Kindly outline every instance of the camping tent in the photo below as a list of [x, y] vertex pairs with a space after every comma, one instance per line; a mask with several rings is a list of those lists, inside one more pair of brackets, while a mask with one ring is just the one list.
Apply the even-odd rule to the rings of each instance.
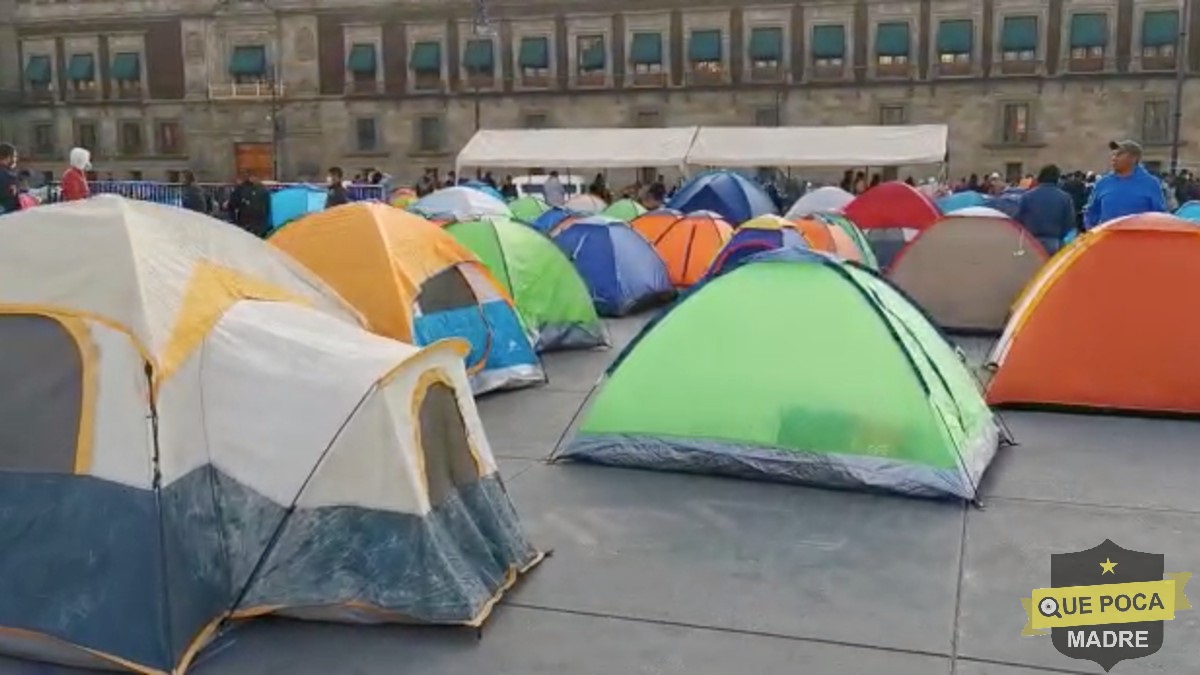
[[625, 198], [614, 202], [605, 208], [601, 213], [613, 217], [629, 222], [633, 220], [646, 212], [646, 209], [634, 199]]
[[606, 202], [601, 198], [595, 195], [589, 194], [581, 194], [570, 198], [564, 205], [564, 208], [582, 214], [589, 215], [602, 213], [608, 206]]
[[770, 250], [788, 247], [812, 248], [812, 244], [808, 237], [797, 227], [796, 223], [776, 215], [763, 215], [745, 222], [735, 231], [734, 235], [713, 261], [708, 274], [713, 275], [732, 268], [753, 255]]
[[1200, 201], [1188, 201], [1182, 205], [1176, 210], [1175, 215], [1180, 218], [1195, 222], [1200, 222]]
[[341, 621], [406, 621], [477, 625], [516, 576], [542, 557], [529, 545], [500, 482], [453, 341], [423, 351], [366, 333], [351, 310], [301, 266], [237, 228], [179, 209], [103, 196], [0, 219], [0, 381], [8, 395], [0, 398], [0, 526], [8, 549], [0, 561], [0, 652], [84, 668], [183, 673], [198, 651], [231, 621], [269, 614]]
[[477, 221], [455, 223], [447, 226], [446, 231], [479, 258], [510, 296], [525, 325], [535, 335], [534, 346], [540, 351], [569, 348], [590, 348], [609, 344], [607, 333], [591, 302], [587, 286], [571, 263], [549, 237], [515, 221], [501, 218], [488, 218]]
[[430, 219], [450, 221], [455, 220], [470, 220], [476, 218], [490, 216], [512, 217], [510, 210], [502, 200], [483, 191], [463, 186], [454, 186], [438, 190], [417, 200], [409, 205], [409, 210]]
[[[825, 223], [835, 230], [840, 230], [852, 243], [855, 249], [853, 253], [843, 253], [842, 257], [859, 262], [873, 269], [878, 269], [878, 264], [869, 241], [863, 233], [854, 223], [844, 216], [832, 213], [815, 214], [813, 218]], [[839, 242], [839, 246], [844, 246], [844, 242], [840, 241], [842, 237], [835, 231], [834, 236]]]
[[503, 197], [499, 191], [494, 186], [487, 182], [480, 180], [470, 180], [460, 184], [463, 186], [478, 190], [498, 200], [503, 201]]
[[536, 218], [530, 225], [535, 229], [544, 233], [550, 233], [561, 224], [571, 218], [574, 218], [582, 215], [562, 207], [549, 207], [544, 213]]
[[473, 254], [436, 226], [415, 215], [381, 204], [358, 203], [340, 206], [300, 220], [278, 231], [269, 241], [317, 273], [363, 313], [372, 331], [405, 342], [426, 346], [446, 337], [459, 337], [471, 343], [467, 363], [476, 393], [541, 383], [546, 379], [528, 335], [506, 293]]
[[716, 214], [699, 212], [671, 220], [659, 212], [652, 212], [634, 220], [630, 225], [651, 243], [666, 264], [672, 284], [678, 288], [686, 288], [700, 281], [717, 255], [733, 236], [733, 228]]
[[824, 186], [805, 194], [798, 199], [787, 212], [785, 217], [789, 220], [821, 213], [839, 213], [855, 198], [852, 194], [836, 186]]
[[1057, 254], [1026, 289], [990, 359], [997, 370], [987, 389], [988, 400], [995, 405], [1020, 404], [1110, 409], [1162, 413], [1200, 414], [1200, 359], [1196, 359], [1196, 345], [1200, 343], [1200, 315], [1186, 301], [1190, 289], [1200, 287], [1200, 228], [1191, 222], [1163, 214], [1144, 214], [1114, 220], [1082, 235]]
[[947, 216], [923, 232], [898, 253], [888, 273], [889, 279], [903, 290], [944, 329], [999, 333], [1003, 328], [1012, 304], [1048, 258], [1040, 243], [1021, 226], [1008, 218], [991, 218]]
[[735, 171], [719, 170], [702, 173], [694, 177], [681, 187], [669, 201], [668, 207], [687, 213], [699, 211], [712, 211], [721, 215], [726, 221], [736, 225], [761, 215], [777, 213], [774, 203], [760, 186]]
[[968, 190], [954, 193], [942, 197], [937, 200], [936, 204], [943, 213], [951, 213], [962, 209], [974, 207], [981, 207], [986, 204], [987, 198], [982, 194], [973, 190]]
[[868, 239], [881, 268], [886, 268], [902, 247], [922, 230], [932, 225], [942, 216], [941, 212], [931, 200], [917, 189], [901, 182], [889, 182], [878, 185], [859, 196], [845, 209], [845, 215], [863, 231]]
[[[698, 287], [639, 335], [610, 369], [575, 438], [558, 456], [620, 466], [717, 474], [836, 487], [887, 490], [914, 495], [974, 498], [982, 475], [997, 449], [1000, 431], [956, 352], [914, 306], [884, 280], [862, 267], [794, 247], [764, 253]], [[797, 364], [787, 375], [780, 374], [784, 363]]]
[[554, 241], [568, 256], [587, 285], [595, 308], [602, 316], [619, 316], [632, 313], [670, 299], [675, 294], [665, 263], [651, 245], [625, 222], [605, 216], [593, 216], [572, 221], [569, 225], [555, 234]]
[[1007, 219], [1011, 217], [1003, 212], [987, 206], [976, 206], [974, 207], [968, 207], [956, 210], [946, 214], [949, 215], [967, 217], [978, 217]]
[[305, 215], [323, 210], [326, 203], [327, 195], [325, 190], [313, 186], [301, 185], [282, 188], [271, 193], [270, 200], [271, 229], [276, 229]]
[[540, 217], [547, 212], [550, 208], [540, 195], [533, 194], [520, 197], [508, 203], [508, 206], [514, 218], [524, 223], [532, 225]]

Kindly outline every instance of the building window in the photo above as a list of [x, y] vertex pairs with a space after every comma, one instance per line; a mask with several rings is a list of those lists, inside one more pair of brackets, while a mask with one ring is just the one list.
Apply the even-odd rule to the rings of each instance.
[[118, 140], [120, 151], [122, 156], [141, 156], [144, 152], [144, 148], [142, 128], [142, 123], [139, 121], [121, 121], [118, 127]]
[[111, 76], [116, 85], [118, 96], [125, 97], [141, 93], [141, 82], [142, 78], [141, 71], [140, 54], [136, 52], [118, 52], [113, 57], [110, 69]]
[[97, 154], [97, 125], [93, 122], [77, 122], [75, 128], [75, 145], [90, 150], [94, 155]]
[[243, 84], [260, 83], [267, 79], [268, 67], [265, 47], [260, 45], [235, 46], [229, 61], [229, 72], [236, 83]]
[[371, 152], [377, 150], [378, 146], [378, 130], [375, 118], [358, 118], [355, 123], [356, 139], [356, 149], [361, 152]]
[[900, 104], [889, 104], [879, 106], [879, 124], [887, 126], [899, 126], [908, 124], [908, 111], [907, 106]]
[[1012, 16], [1004, 18], [1001, 34], [1001, 41], [1002, 58], [1003, 62], [1024, 63], [1033, 63], [1037, 60], [1039, 36], [1038, 29], [1038, 18], [1034, 16]]
[[433, 41], [415, 42], [410, 57], [410, 66], [414, 75], [414, 90], [433, 90], [440, 89], [442, 84], [442, 66], [441, 43]]
[[605, 40], [603, 35], [581, 35], [576, 38], [577, 73], [582, 76], [603, 75], [606, 70], [606, 57]]
[[1010, 103], [1004, 105], [1002, 123], [1002, 142], [1009, 144], [1022, 144], [1029, 142], [1030, 116], [1029, 105], [1024, 103]]
[[1157, 68], [1174, 66], [1179, 35], [1179, 14], [1177, 10], [1163, 10], [1159, 11], [1146, 11], [1142, 17], [1141, 50], [1144, 67]]
[[775, 127], [780, 126], [780, 112], [779, 107], [766, 107], [755, 109], [754, 125], [758, 127]]
[[548, 114], [539, 112], [537, 113], [526, 113], [523, 120], [525, 129], [543, 129], [548, 127]]
[[549, 39], [545, 37], [523, 37], [520, 42], [518, 52], [518, 60], [523, 86], [540, 87], [549, 86], [550, 68]]
[[875, 47], [877, 64], [882, 72], [892, 71], [899, 72], [907, 72], [910, 53], [910, 39], [909, 24], [905, 22], [888, 22], [877, 25]]
[[783, 61], [783, 29], [779, 27], [758, 27], [751, 30], [749, 42], [749, 60], [753, 69], [770, 71], [779, 69]]
[[364, 84], [375, 85], [378, 69], [377, 47], [371, 43], [357, 43], [352, 45], [348, 56], [346, 67], [352, 77], [352, 81], [357, 85]]
[[939, 63], [944, 66], [968, 65], [972, 62], [974, 30], [972, 20], [944, 20], [939, 23], [936, 38]]
[[423, 116], [418, 118], [416, 146], [420, 152], [439, 152], [443, 149], [445, 141], [443, 120], [441, 116]]
[[1017, 183], [1024, 177], [1023, 164], [1020, 162], [1010, 162], [1005, 164], [1005, 178], [1006, 182], [1013, 184]]
[[702, 81], [719, 79], [723, 70], [722, 65], [723, 54], [722, 33], [719, 29], [692, 30], [688, 45], [688, 57], [692, 74]]
[[24, 73], [26, 82], [33, 91], [49, 91], [53, 80], [52, 62], [50, 56], [40, 55], [30, 55], [27, 60]]
[[1166, 143], [1170, 141], [1172, 128], [1172, 109], [1170, 101], [1157, 100], [1155, 101], [1145, 101], [1143, 108], [1142, 133], [1142, 140], [1147, 143]]
[[1104, 59], [1109, 36], [1108, 15], [1100, 13], [1079, 13], [1071, 16], [1070, 35], [1070, 60], [1075, 61], [1100, 61]]
[[95, 72], [95, 60], [92, 54], [81, 53], [71, 55], [68, 62], [68, 68], [67, 75], [74, 95], [87, 95], [94, 92], [96, 83]]
[[636, 128], [659, 128], [662, 124], [661, 115], [659, 111], [655, 110], [640, 110], [636, 112], [635, 121]]
[[161, 121], [157, 123], [156, 132], [156, 139], [158, 154], [162, 155], [175, 156], [184, 154], [184, 140], [179, 122], [174, 121]]
[[819, 70], [830, 71], [835, 71], [840, 75], [843, 71], [845, 63], [846, 41], [846, 30], [844, 25], [820, 25], [814, 27], [812, 33], [812, 54], [814, 66]]
[[35, 123], [32, 128], [32, 132], [33, 148], [34, 154], [41, 156], [52, 156], [56, 154], [55, 129], [54, 125], [50, 123]]
[[467, 75], [468, 83], [475, 88], [491, 87], [494, 83], [495, 64], [494, 55], [494, 45], [492, 39], [473, 39], [468, 41], [464, 50], [463, 65]]
[[630, 59], [636, 75], [651, 74], [660, 74], [664, 72], [663, 56], [662, 33], [639, 32], [633, 34], [631, 42]]

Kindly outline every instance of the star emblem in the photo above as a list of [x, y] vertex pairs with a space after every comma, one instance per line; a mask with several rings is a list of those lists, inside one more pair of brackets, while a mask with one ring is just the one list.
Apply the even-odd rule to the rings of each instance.
[[1107, 557], [1105, 562], [1099, 563], [1102, 568], [1102, 575], [1111, 573], [1115, 575], [1115, 567], [1118, 563], [1113, 562]]

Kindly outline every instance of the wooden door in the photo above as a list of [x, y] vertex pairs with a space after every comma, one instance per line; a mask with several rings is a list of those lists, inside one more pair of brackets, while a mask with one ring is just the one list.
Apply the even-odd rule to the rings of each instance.
[[236, 143], [234, 148], [235, 158], [235, 171], [239, 180], [245, 171], [264, 180], [274, 180], [273, 149], [271, 143]]

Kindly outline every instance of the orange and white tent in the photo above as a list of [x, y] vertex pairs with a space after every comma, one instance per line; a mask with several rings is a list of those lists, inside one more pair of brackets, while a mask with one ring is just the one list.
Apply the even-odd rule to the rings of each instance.
[[1200, 413], [1200, 358], [1196, 358], [1200, 337], [1200, 315], [1191, 291], [1200, 287], [1200, 229], [1194, 224], [1166, 214], [1144, 214], [1115, 220], [1085, 234], [1057, 254], [1027, 287], [990, 359], [996, 371], [987, 389], [987, 401], [994, 405], [1037, 405], [1183, 414]]

